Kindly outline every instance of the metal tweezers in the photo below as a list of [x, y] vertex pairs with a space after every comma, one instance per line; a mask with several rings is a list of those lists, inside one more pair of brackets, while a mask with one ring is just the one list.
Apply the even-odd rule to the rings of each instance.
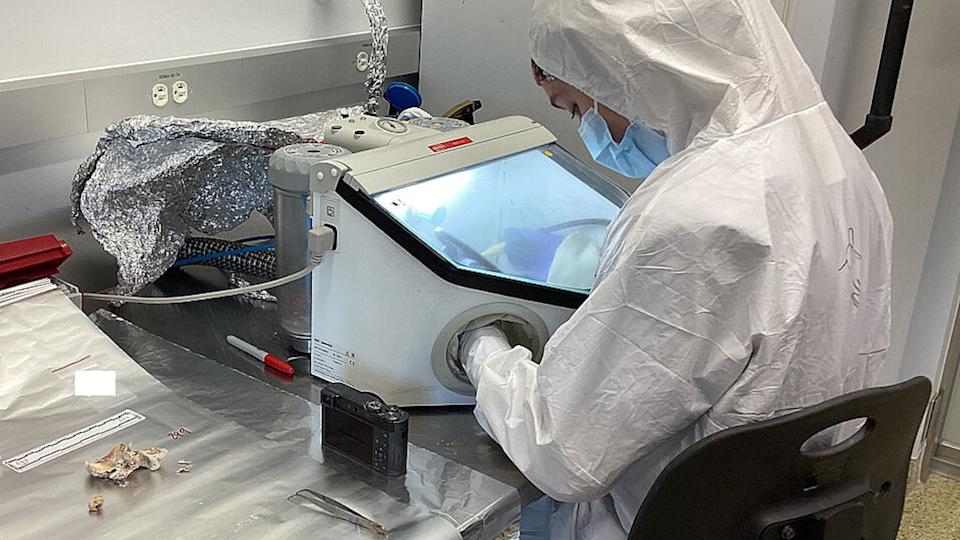
[[356, 511], [341, 503], [329, 497], [309, 489], [303, 489], [288, 497], [288, 501], [297, 502], [293, 499], [300, 498], [313, 505], [336, 518], [346, 521], [368, 530], [380, 536], [386, 536], [387, 532], [383, 526], [363, 516]]

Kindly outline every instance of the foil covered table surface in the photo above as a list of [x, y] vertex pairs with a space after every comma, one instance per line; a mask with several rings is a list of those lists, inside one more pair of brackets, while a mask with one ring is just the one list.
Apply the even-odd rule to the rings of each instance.
[[[90, 321], [58, 290], [0, 308], [0, 421], [0, 494], [0, 538], [73, 537], [148, 538], [152, 537], [253, 538], [383, 538], [371, 531], [325, 513], [291, 496], [306, 488], [343, 503], [387, 529], [387, 538], [492, 538], [520, 514], [517, 490], [492, 478], [411, 444], [406, 477], [390, 481], [320, 449], [320, 406], [161, 339], [106, 311], [95, 313]], [[135, 471], [125, 488], [87, 475], [83, 462], [103, 455], [119, 441], [140, 448], [159, 446], [170, 450], [159, 471]], [[90, 427], [123, 416], [139, 418], [115, 433], [89, 441], [19, 472], [17, 458], [73, 434], [76, 441], [88, 437]], [[111, 373], [116, 382], [109, 395], [82, 395], [76, 382], [79, 370]], [[88, 513], [87, 504], [96, 494], [105, 498], [100, 514]], [[178, 472], [177, 461], [190, 462], [188, 473]]]

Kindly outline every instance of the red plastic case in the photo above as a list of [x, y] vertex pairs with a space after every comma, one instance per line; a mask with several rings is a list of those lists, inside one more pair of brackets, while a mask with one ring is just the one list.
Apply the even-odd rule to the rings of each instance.
[[0, 289], [51, 276], [59, 272], [59, 267], [73, 252], [66, 242], [58, 239], [53, 235], [45, 235], [0, 244]]

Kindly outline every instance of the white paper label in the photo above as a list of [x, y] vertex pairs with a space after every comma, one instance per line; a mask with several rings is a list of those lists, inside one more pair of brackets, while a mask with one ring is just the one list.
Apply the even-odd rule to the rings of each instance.
[[350, 373], [359, 366], [355, 353], [327, 341], [316, 338], [312, 342], [311, 369], [312, 374], [330, 382], [339, 382], [351, 384]]
[[116, 371], [110, 370], [89, 370], [78, 370], [74, 372], [74, 394], [77, 396], [116, 396]]
[[144, 416], [134, 411], [127, 409], [122, 412], [78, 430], [74, 432], [3, 461], [3, 464], [18, 473], [22, 473], [122, 430], [144, 420]]

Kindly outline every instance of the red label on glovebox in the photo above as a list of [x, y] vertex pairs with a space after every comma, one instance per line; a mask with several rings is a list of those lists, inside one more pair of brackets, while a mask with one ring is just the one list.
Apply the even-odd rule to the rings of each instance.
[[472, 143], [474, 141], [468, 137], [463, 137], [427, 146], [433, 152], [441, 152]]

